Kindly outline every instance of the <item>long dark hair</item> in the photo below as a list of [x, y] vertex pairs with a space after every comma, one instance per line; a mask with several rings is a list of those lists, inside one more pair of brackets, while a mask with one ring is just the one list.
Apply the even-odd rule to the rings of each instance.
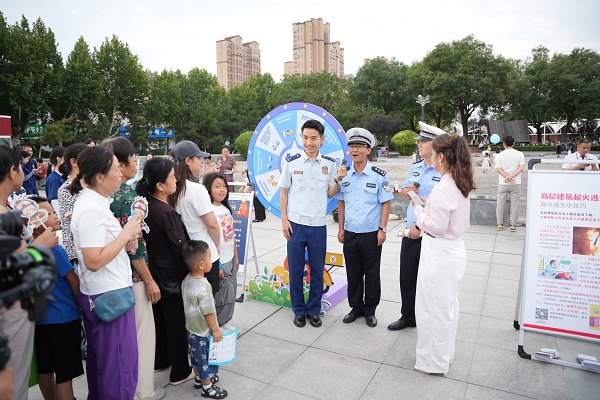
[[73, 180], [69, 187], [69, 193], [73, 196], [79, 193], [83, 188], [81, 181], [82, 179], [88, 186], [93, 187], [96, 185], [96, 176], [99, 174], [107, 175], [112, 166], [114, 153], [111, 150], [105, 147], [87, 147], [78, 155], [77, 162], [79, 169], [79, 173]]
[[209, 194], [212, 203], [214, 201], [211, 190], [212, 184], [216, 179], [222, 179], [227, 189], [227, 194], [221, 203], [233, 214], [232, 208], [229, 204], [229, 188], [227, 184], [227, 181], [224, 175], [220, 173], [210, 173], [205, 175], [202, 183], [206, 188]]
[[[193, 174], [185, 162], [185, 159], [181, 160], [175, 161], [174, 169], [177, 182], [176, 186], [176, 190], [173, 194], [168, 197], [168, 201], [171, 206], [175, 208], [181, 196], [185, 195], [186, 185], [188, 180], [192, 182], [199, 183], [199, 182]], [[171, 156], [173, 156], [171, 151]]]
[[157, 183], [165, 183], [174, 165], [173, 161], [164, 157], [156, 157], [147, 161], [144, 165], [142, 178], [137, 182], [135, 190], [138, 194], [147, 198], [157, 192]]
[[466, 199], [470, 192], [476, 189], [469, 147], [466, 141], [462, 136], [455, 135], [442, 135], [438, 136], [434, 139], [432, 144], [433, 150], [444, 155], [451, 170], [452, 176], [458, 188]]
[[77, 160], [79, 155], [87, 146], [83, 143], [77, 143], [71, 145], [66, 148], [64, 155], [64, 162], [60, 165], [58, 170], [61, 174], [63, 179], [67, 180], [69, 175], [70, 175], [72, 170], [71, 159]]

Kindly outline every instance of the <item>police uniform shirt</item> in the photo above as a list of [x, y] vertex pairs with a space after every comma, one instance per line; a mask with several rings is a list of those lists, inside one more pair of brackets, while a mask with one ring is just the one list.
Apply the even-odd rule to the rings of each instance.
[[[420, 184], [418, 195], [423, 197], [428, 198], [434, 186], [441, 181], [441, 175], [433, 166], [426, 167], [424, 158], [420, 161], [413, 163], [409, 171], [407, 179], [403, 182], [402, 189], [416, 182]], [[411, 227], [416, 221], [414, 213], [414, 208], [410, 200], [407, 211], [406, 227]]]
[[302, 153], [287, 157], [284, 163], [278, 184], [280, 188], [289, 189], [288, 196], [288, 220], [306, 226], [326, 226], [327, 205], [329, 200], [327, 192], [332, 185], [337, 174], [337, 169], [335, 160], [319, 153], [313, 162], [303, 151]]
[[341, 182], [340, 189], [336, 195], [336, 199], [345, 201], [344, 225], [344, 229], [350, 232], [359, 233], [367, 233], [377, 231], [380, 225], [382, 204], [393, 199], [390, 183], [385, 171], [375, 166], [370, 165], [368, 161], [363, 171], [359, 174], [354, 170], [354, 166], [351, 167], [347, 175]]

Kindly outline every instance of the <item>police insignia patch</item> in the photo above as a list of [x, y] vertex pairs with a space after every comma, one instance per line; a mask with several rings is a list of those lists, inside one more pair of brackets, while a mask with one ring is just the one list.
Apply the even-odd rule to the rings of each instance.
[[328, 174], [329, 171], [327, 166], [323, 166], [322, 169], [322, 173], [324, 174]]
[[385, 191], [390, 192], [391, 190], [391, 186], [389, 181], [386, 181], [382, 183], [382, 186]]

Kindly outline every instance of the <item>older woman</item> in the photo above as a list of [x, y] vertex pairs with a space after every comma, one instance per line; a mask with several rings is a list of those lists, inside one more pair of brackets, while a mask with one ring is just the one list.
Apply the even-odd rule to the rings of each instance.
[[230, 156], [230, 147], [225, 144], [222, 148], [222, 156], [217, 158], [216, 163], [220, 173], [226, 176], [227, 182], [231, 182], [234, 181], [233, 174], [237, 172], [237, 168], [235, 160]]
[[[138, 355], [134, 309], [132, 308], [111, 322], [104, 322], [95, 314], [91, 303], [106, 292], [124, 288], [131, 288], [132, 282], [130, 262], [126, 252], [137, 249], [137, 238], [141, 230], [141, 221], [138, 216], [134, 216], [122, 227], [111, 212], [109, 195], [119, 189], [122, 175], [118, 160], [109, 148], [91, 147], [82, 151], [77, 160], [79, 172], [70, 186], [70, 193], [74, 195], [81, 193], [74, 207], [71, 228], [80, 266], [80, 298], [87, 341], [87, 355], [86, 372], [89, 394], [87, 399], [133, 399], [137, 383]], [[82, 181], [86, 184], [86, 188], [82, 188]]]
[[137, 192], [148, 199], [148, 215], [146, 222], [150, 229], [149, 233], [144, 232], [148, 252], [149, 268], [160, 289], [161, 298], [153, 307], [157, 342], [155, 362], [155, 369], [163, 369], [171, 366], [170, 383], [177, 385], [195, 377], [188, 363], [188, 345], [181, 288], [181, 284], [188, 272], [181, 255], [181, 247], [190, 238], [178, 212], [170, 206], [167, 200], [177, 189], [173, 163], [170, 159], [157, 157], [145, 162], [143, 176], [136, 186]]
[[[136, 398], [157, 400], [165, 396], [165, 391], [163, 387], [154, 388], [154, 361], [156, 341], [155, 334], [155, 324], [152, 305], [160, 300], [161, 293], [150, 272], [146, 263], [146, 247], [141, 236], [137, 238], [138, 244], [137, 251], [127, 253], [131, 262], [132, 284], [135, 301], [135, 316], [138, 350], [138, 379], [136, 391]], [[111, 200], [110, 208], [122, 227], [126, 224], [132, 213], [132, 206], [138, 194], [126, 182], [134, 177], [137, 172], [137, 161], [133, 144], [129, 139], [122, 137], [117, 137], [102, 143], [101, 146], [111, 149], [117, 158], [122, 174], [120, 189], [110, 195]]]
[[435, 168], [441, 175], [441, 180], [433, 189], [428, 199], [420, 198], [427, 203], [424, 208], [414, 199], [416, 223], [425, 232], [422, 243], [416, 294], [415, 312], [418, 337], [415, 370], [429, 374], [442, 375], [447, 373], [454, 357], [455, 340], [459, 314], [459, 305], [458, 298], [460, 282], [464, 274], [466, 263], [466, 253], [463, 237], [464, 232], [469, 228], [470, 210], [469, 194], [475, 187], [470, 154], [467, 142], [457, 135], [441, 135], [433, 140], [431, 160]]

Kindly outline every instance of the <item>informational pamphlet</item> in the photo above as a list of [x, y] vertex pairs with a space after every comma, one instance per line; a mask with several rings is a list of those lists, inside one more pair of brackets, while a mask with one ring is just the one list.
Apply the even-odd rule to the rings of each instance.
[[231, 363], [236, 359], [237, 349], [237, 340], [239, 329], [237, 328], [229, 331], [223, 331], [223, 339], [216, 343], [212, 334], [209, 338], [209, 356], [208, 365], [222, 365]]

